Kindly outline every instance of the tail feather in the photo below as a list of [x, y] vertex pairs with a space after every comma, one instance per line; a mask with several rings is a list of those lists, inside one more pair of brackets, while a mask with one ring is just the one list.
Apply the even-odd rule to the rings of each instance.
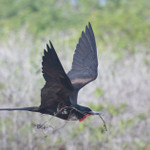
[[21, 108], [0, 108], [0, 111], [26, 111], [39, 112], [39, 107], [25, 107]]

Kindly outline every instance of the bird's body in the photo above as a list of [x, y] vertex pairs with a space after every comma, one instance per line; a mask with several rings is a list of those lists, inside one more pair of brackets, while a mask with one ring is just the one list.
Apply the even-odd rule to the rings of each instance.
[[82, 34], [76, 47], [71, 70], [66, 74], [57, 55], [53, 46], [51, 42], [50, 43], [50, 47], [48, 44], [46, 50], [44, 50], [44, 54], [42, 64], [42, 68], [43, 76], [46, 82], [44, 86], [41, 90], [41, 105], [38, 107], [11, 108], [6, 108], [0, 109], [1, 111], [4, 110], [12, 111], [15, 110], [22, 110], [35, 112], [39, 112], [43, 114], [48, 114], [66, 120], [80, 120], [80, 121], [84, 120], [87, 116], [92, 115], [97, 115], [100, 113], [92, 111], [90, 108], [83, 106], [77, 104], [77, 99], [79, 90], [84, 86], [90, 82], [96, 79], [97, 75], [97, 70], [98, 64], [96, 44], [94, 34], [90, 22], [88, 27], [87, 25], [84, 33], [83, 31]]

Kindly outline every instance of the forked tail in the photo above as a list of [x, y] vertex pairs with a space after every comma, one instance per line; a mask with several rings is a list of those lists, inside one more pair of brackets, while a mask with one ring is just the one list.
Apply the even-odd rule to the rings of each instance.
[[0, 111], [19, 111], [17, 110], [22, 111], [26, 111], [39, 112], [39, 108], [38, 110], [39, 107], [24, 107], [22, 108], [0, 108]]

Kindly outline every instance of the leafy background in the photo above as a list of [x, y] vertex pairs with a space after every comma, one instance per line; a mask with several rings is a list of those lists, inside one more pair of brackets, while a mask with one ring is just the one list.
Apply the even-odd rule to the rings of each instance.
[[150, 149], [150, 91], [149, 93], [150, 85], [150, 4], [149, 0], [72, 0], [12, 0], [0, 0], [0, 95], [0, 107], [12, 107], [35, 106], [40, 105], [40, 90], [44, 84], [41, 71], [41, 58], [46, 43], [51, 40], [57, 52], [66, 71], [70, 69], [74, 50], [82, 31], [90, 20], [95, 34], [97, 44], [99, 61], [99, 75], [96, 81], [91, 83], [81, 90], [79, 97], [79, 104], [90, 106], [93, 110], [102, 111], [104, 114], [104, 118], [107, 124], [108, 132], [104, 131], [102, 121], [97, 117], [89, 117], [83, 122], [66, 122], [50, 116], [27, 112], [0, 112], [0, 150], [21, 150], [19, 149], [30, 150], [48, 149], [57, 150], [85, 150], [89, 150], [93, 149], [98, 150], [146, 150]]

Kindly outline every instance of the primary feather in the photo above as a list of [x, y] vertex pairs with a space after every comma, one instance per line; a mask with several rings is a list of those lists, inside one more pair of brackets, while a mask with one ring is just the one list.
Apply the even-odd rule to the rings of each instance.
[[77, 103], [77, 95], [79, 90], [84, 86], [90, 82], [96, 79], [97, 75], [98, 75], [97, 70], [98, 65], [97, 52], [96, 44], [94, 34], [90, 22], [88, 27], [87, 25], [85, 31], [86, 32], [82, 32], [81, 36], [77, 45], [75, 51], [73, 59], [72, 67], [70, 71], [69, 71], [67, 75], [68, 75], [75, 90], [74, 93], [71, 94], [71, 100], [73, 103]]

